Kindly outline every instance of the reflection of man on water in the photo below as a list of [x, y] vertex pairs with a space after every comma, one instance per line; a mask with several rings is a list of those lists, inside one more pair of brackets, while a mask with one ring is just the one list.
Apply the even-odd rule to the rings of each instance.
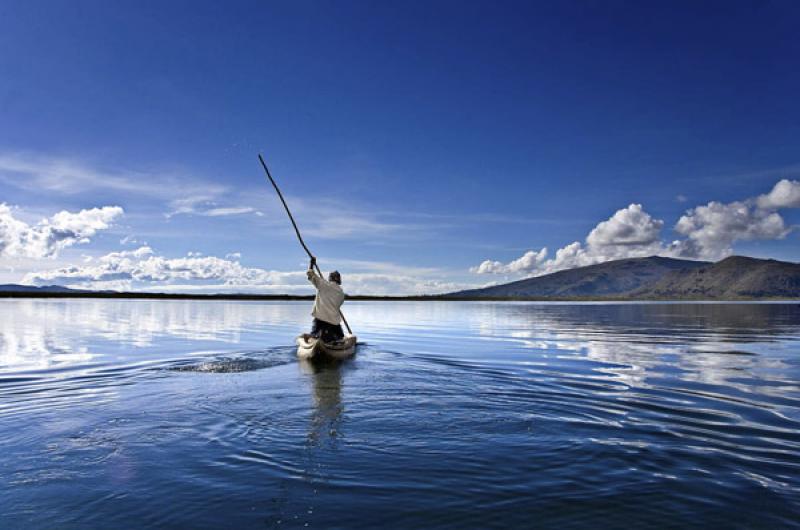
[[310, 261], [307, 273], [308, 279], [315, 287], [317, 291], [312, 312], [314, 318], [310, 335], [320, 339], [324, 342], [333, 342], [343, 338], [344, 334], [340, 323], [341, 319], [340, 308], [344, 301], [345, 296], [341, 286], [341, 276], [338, 271], [330, 272], [327, 281], [313, 270], [316, 263], [316, 258], [312, 257]]
[[298, 363], [302, 371], [311, 377], [313, 402], [314, 406], [309, 427], [308, 440], [312, 445], [320, 447], [326, 444], [335, 444], [339, 434], [339, 427], [343, 412], [343, 407], [341, 398], [342, 374], [340, 365], [320, 365], [301, 358]]

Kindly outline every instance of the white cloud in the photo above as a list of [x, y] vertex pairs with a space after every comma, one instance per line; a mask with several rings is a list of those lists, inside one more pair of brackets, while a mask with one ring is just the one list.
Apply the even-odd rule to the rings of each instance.
[[169, 202], [170, 211], [165, 214], [166, 217], [171, 217], [175, 215], [188, 214], [196, 214], [201, 208], [206, 209], [211, 203], [213, 197], [208, 195], [199, 195], [195, 196], [191, 196], [178, 198]]
[[790, 230], [779, 213], [754, 206], [753, 201], [742, 202], [738, 201], [726, 204], [713, 201], [704, 206], [699, 206], [689, 210], [677, 222], [675, 230], [687, 237], [687, 241], [678, 243], [679, 255], [703, 259], [718, 260], [732, 253], [732, 245], [736, 240], [779, 239], [785, 237]]
[[654, 219], [638, 204], [631, 204], [626, 208], [618, 210], [613, 216], [597, 225], [587, 236], [585, 246], [578, 242], [574, 242], [558, 250], [554, 258], [543, 263], [542, 273], [549, 273], [565, 269], [589, 265], [612, 260], [647, 256], [664, 252], [660, 238], [663, 221]]
[[[166, 258], [157, 254], [149, 246], [133, 250], [110, 253], [78, 266], [72, 265], [51, 270], [28, 273], [21, 282], [30, 285], [46, 285], [55, 284], [84, 289], [151, 290], [170, 292], [247, 292], [312, 293], [313, 289], [308, 282], [304, 270], [284, 272], [243, 266], [237, 259], [224, 259], [212, 256], [200, 256], [194, 253], [180, 258]], [[448, 292], [465, 288], [470, 285], [425, 276], [429, 269], [407, 269], [393, 264], [381, 263], [373, 272], [343, 272], [345, 290], [350, 294], [399, 295]], [[364, 267], [369, 262], [359, 262]]]
[[205, 212], [204, 211], [204, 215], [215, 217], [219, 216], [238, 215], [250, 213], [254, 213], [256, 211], [255, 208], [243, 206], [244, 207], [221, 207], [213, 208]]
[[766, 209], [793, 208], [800, 208], [800, 181], [784, 179], [777, 183], [769, 193], [758, 197], [757, 202], [759, 208]]
[[510, 274], [533, 271], [540, 267], [545, 260], [548, 252], [546, 248], [542, 248], [538, 253], [531, 250], [527, 251], [523, 256], [506, 264], [498, 261], [486, 260], [476, 267], [470, 268], [471, 272], [482, 274], [490, 273], [497, 274]]
[[546, 248], [537, 253], [529, 251], [521, 257], [508, 263], [488, 259], [470, 271], [478, 273], [543, 275], [565, 269], [589, 265], [611, 260], [654, 255], [710, 260], [716, 261], [732, 254], [734, 242], [744, 240], [771, 240], [784, 238], [791, 230], [776, 209], [800, 207], [800, 182], [783, 180], [777, 183], [769, 193], [758, 197], [727, 203], [713, 202], [687, 210], [673, 228], [685, 238], [665, 244], [660, 237], [664, 222], [653, 218], [637, 203], [616, 212], [611, 218], [598, 224], [587, 236], [584, 244], [574, 242], [558, 250], [554, 258], [546, 259]]
[[0, 257], [11, 258], [48, 258], [57, 256], [60, 251], [76, 244], [86, 243], [99, 231], [108, 229], [116, 218], [123, 214], [123, 209], [117, 206], [108, 206], [82, 210], [76, 213], [62, 211], [47, 219], [43, 219], [34, 225], [30, 225], [14, 217], [10, 207], [3, 203], [0, 206]]
[[632, 204], [625, 208], [619, 210], [607, 220], [598, 224], [587, 236], [585, 245], [578, 242], [574, 242], [558, 250], [553, 258], [547, 259], [548, 250], [544, 248], [538, 252], [528, 251], [521, 257], [506, 264], [498, 261], [487, 260], [469, 270], [479, 274], [545, 274], [565, 269], [588, 265], [610, 260], [651, 255], [663, 250], [659, 239], [663, 221], [655, 219], [645, 212], [640, 204]]
[[186, 257], [169, 259], [155, 254], [152, 248], [144, 246], [132, 251], [115, 252], [99, 257], [87, 266], [70, 266], [48, 271], [29, 273], [23, 279], [24, 284], [52, 284], [77, 285], [94, 287], [105, 282], [129, 282], [129, 288], [135, 284], [157, 284], [184, 281], [215, 281], [230, 284], [243, 285], [274, 282], [282, 274], [243, 266], [237, 261], [190, 253]]
[[661, 229], [664, 221], [654, 219], [642, 209], [641, 204], [631, 204], [627, 208], [619, 210], [609, 219], [598, 224], [590, 233], [586, 239], [588, 245], [594, 247], [610, 247], [619, 246], [628, 247], [647, 246], [658, 242]]
[[255, 208], [248, 206], [220, 206], [216, 201], [216, 195], [202, 194], [175, 199], [169, 202], [169, 206], [170, 210], [164, 215], [168, 218], [178, 215], [196, 215], [208, 217], [216, 217], [247, 214], [250, 213], [258, 214]]

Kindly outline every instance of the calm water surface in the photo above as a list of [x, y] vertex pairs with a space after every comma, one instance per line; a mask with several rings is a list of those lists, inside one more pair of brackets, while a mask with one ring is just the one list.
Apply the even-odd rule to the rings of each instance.
[[347, 303], [347, 315], [362, 341], [356, 358], [341, 365], [311, 366], [297, 361], [291, 341], [308, 319], [309, 303], [75, 300], [0, 300], [0, 526], [4, 528], [140, 528], [144, 526], [193, 528], [512, 527], [612, 528], [673, 527], [775, 528], [800, 527], [800, 304], [583, 304], [471, 303]]

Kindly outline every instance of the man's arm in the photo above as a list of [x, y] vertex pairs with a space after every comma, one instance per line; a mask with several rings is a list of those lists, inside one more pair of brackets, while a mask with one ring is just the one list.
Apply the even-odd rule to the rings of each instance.
[[307, 271], [307, 276], [309, 280], [317, 288], [320, 278], [314, 271], [314, 267], [316, 264], [316, 257], [310, 257], [309, 267]]

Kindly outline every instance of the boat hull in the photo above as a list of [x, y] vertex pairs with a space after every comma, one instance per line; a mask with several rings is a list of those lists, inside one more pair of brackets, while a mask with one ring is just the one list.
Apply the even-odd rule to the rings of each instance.
[[328, 358], [342, 360], [350, 357], [355, 353], [357, 337], [351, 335], [343, 338], [342, 340], [331, 343], [326, 343], [319, 339], [308, 335], [301, 335], [297, 337], [296, 342], [298, 347], [297, 352], [298, 357], [304, 359]]

